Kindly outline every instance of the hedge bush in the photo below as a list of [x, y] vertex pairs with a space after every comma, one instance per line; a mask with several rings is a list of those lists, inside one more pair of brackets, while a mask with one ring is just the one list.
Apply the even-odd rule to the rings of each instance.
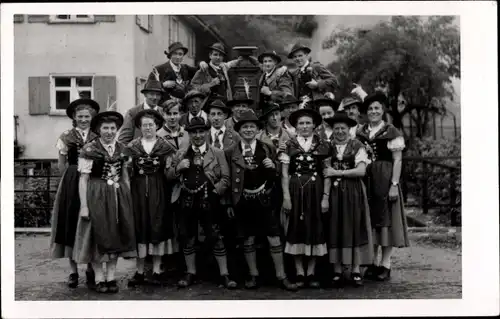
[[[403, 164], [403, 179], [405, 183], [406, 192], [409, 197], [420, 199], [419, 204], [423, 204], [423, 196], [425, 185], [425, 180], [427, 180], [427, 194], [428, 198], [427, 202], [428, 206], [432, 208], [434, 204], [447, 204], [451, 202], [452, 198], [452, 190], [449, 188], [454, 184], [454, 190], [456, 195], [455, 204], [461, 204], [461, 160], [460, 159], [429, 159], [429, 161], [457, 168], [452, 170], [442, 167], [436, 165], [428, 164], [426, 173], [423, 162], [418, 160], [405, 160]], [[409, 140], [409, 146], [404, 155], [406, 157], [461, 157], [461, 142], [460, 138], [454, 139], [444, 139], [434, 140], [431, 138]], [[449, 219], [453, 210], [457, 210], [459, 221], [460, 224], [460, 207], [456, 208], [451, 208], [445, 207], [438, 210], [438, 214], [444, 219]]]

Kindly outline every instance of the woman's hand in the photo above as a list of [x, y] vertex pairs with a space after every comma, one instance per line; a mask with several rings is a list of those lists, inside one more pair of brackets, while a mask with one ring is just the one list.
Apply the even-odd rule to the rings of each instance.
[[89, 220], [89, 214], [88, 207], [81, 207], [80, 210], [80, 217], [85, 220]]
[[289, 214], [292, 208], [292, 206], [291, 199], [289, 198], [284, 198], [283, 202], [283, 206], [282, 207], [286, 214]]
[[396, 185], [391, 185], [389, 192], [389, 200], [392, 201], [396, 201], [398, 199], [399, 191], [398, 186]]
[[321, 209], [322, 213], [324, 213], [328, 212], [329, 208], [329, 196], [323, 195], [323, 197], [321, 203]]
[[323, 174], [325, 178], [328, 177], [341, 177], [342, 175], [342, 171], [333, 169], [332, 167], [328, 167], [323, 170]]

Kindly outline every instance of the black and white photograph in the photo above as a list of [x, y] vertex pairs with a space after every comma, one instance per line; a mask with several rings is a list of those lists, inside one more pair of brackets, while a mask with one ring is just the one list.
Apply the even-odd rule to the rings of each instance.
[[[486, 301], [482, 314], [498, 314], [498, 197], [496, 15], [489, 14], [487, 26], [469, 7], [486, 14], [496, 12], [496, 3], [420, 2], [255, 2], [56, 4], [2, 5], [2, 301], [10, 304], [5, 317], [113, 317], [165, 316], [170, 317], [311, 316], [396, 315], [406, 315], [459, 313], [459, 309], [473, 311], [471, 302]], [[145, 309], [135, 301], [158, 301], [158, 308]], [[99, 306], [85, 306], [73, 301], [100, 301]], [[34, 312], [31, 301], [38, 301], [45, 312]]]

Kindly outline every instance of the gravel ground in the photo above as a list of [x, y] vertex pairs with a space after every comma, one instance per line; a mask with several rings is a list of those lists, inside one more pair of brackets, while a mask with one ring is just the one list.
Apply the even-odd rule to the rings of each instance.
[[393, 269], [391, 281], [386, 283], [366, 282], [363, 288], [323, 289], [317, 290], [302, 290], [296, 293], [286, 292], [274, 287], [262, 287], [254, 292], [242, 289], [230, 291], [218, 287], [211, 283], [201, 283], [184, 290], [177, 290], [174, 279], [164, 287], [153, 287], [127, 288], [126, 282], [135, 270], [135, 261], [119, 259], [117, 274], [121, 291], [113, 295], [102, 295], [88, 290], [83, 283], [84, 273], [82, 268], [79, 287], [75, 289], [67, 289], [68, 264], [67, 260], [53, 260], [49, 258], [48, 235], [18, 235], [15, 240], [16, 248], [15, 300], [190, 300], [203, 300], [216, 299], [220, 300], [271, 299], [402, 299], [462, 298], [462, 281], [460, 241], [456, 240], [451, 244], [444, 244], [442, 239], [433, 241], [419, 233], [411, 236], [413, 245], [409, 248], [396, 250], [393, 259]]

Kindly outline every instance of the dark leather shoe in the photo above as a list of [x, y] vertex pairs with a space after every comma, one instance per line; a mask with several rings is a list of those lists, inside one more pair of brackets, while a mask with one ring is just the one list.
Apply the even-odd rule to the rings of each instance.
[[344, 286], [344, 277], [343, 273], [334, 273], [334, 274], [332, 278], [332, 286], [336, 288], [339, 288]]
[[128, 287], [134, 287], [142, 285], [144, 285], [145, 281], [145, 276], [144, 274], [140, 274], [137, 272], [136, 272], [133, 277], [133, 278], [128, 281]]
[[95, 282], [95, 274], [93, 269], [92, 268], [88, 268], [86, 271], [86, 283], [87, 287], [91, 288], [95, 287], [96, 283]]
[[248, 289], [256, 289], [258, 287], [257, 278], [256, 276], [249, 276], [249, 277], [245, 282], [245, 288]]
[[364, 274], [364, 278], [366, 278], [372, 280], [376, 280], [376, 278], [381, 271], [381, 266], [371, 265], [369, 266], [368, 266]]
[[110, 293], [117, 293], [119, 290], [119, 288], [117, 284], [116, 280], [111, 280], [113, 281], [107, 282], [107, 292]]
[[76, 288], [78, 285], [79, 276], [78, 273], [73, 273], [69, 275], [68, 283], [68, 287], [71, 288]]
[[162, 274], [157, 273], [153, 273], [151, 279], [151, 284], [156, 285], [162, 285], [163, 283], [163, 279]]
[[226, 289], [231, 289], [229, 290], [236, 289], [237, 285], [237, 283], [233, 280], [230, 279], [228, 275], [223, 275], [225, 276], [221, 276], [221, 280], [223, 285]]
[[192, 285], [194, 283], [195, 279], [195, 275], [190, 273], [186, 273], [184, 277], [184, 278], [178, 281], [178, 287], [181, 288], [185, 288]]
[[381, 272], [376, 276], [376, 280], [379, 281], [388, 281], [390, 278], [391, 269], [386, 268], [382, 266], [381, 268]]
[[299, 289], [304, 287], [305, 285], [305, 277], [302, 275], [298, 275], [296, 278], [296, 285]]
[[363, 279], [360, 273], [351, 273], [351, 281], [354, 287], [359, 287], [363, 286]]
[[315, 275], [310, 275], [306, 277], [308, 278], [307, 279], [308, 287], [314, 289], [318, 289], [320, 288], [320, 284]]
[[99, 293], [106, 293], [108, 291], [108, 287], [106, 282], [102, 281], [104, 282], [100, 282], [95, 285], [95, 291]]
[[285, 290], [290, 291], [298, 291], [298, 289], [297, 285], [288, 280], [288, 278], [283, 278], [285, 279], [280, 280], [280, 287]]

